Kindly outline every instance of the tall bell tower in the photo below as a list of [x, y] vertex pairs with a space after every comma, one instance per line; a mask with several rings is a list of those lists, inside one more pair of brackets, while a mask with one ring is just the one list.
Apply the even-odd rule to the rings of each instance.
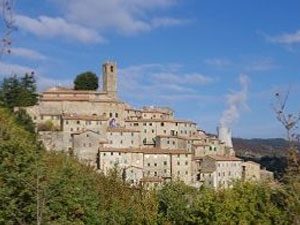
[[102, 65], [103, 74], [103, 91], [107, 93], [109, 97], [113, 98], [117, 98], [117, 67], [115, 62], [107, 62]]

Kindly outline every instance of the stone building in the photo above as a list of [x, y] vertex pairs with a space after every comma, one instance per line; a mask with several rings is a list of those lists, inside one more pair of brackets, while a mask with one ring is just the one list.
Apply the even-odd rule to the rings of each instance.
[[105, 62], [102, 67], [102, 91], [88, 91], [59, 87], [50, 88], [40, 94], [38, 104], [34, 106], [25, 108], [36, 124], [41, 139], [48, 150], [62, 151], [72, 154], [82, 162], [90, 165], [106, 173], [113, 169], [118, 169], [123, 178], [134, 185], [142, 184], [150, 187], [159, 185], [170, 180], [181, 180], [190, 185], [198, 186], [204, 183], [216, 188], [230, 186], [230, 180], [241, 178], [242, 174], [241, 160], [235, 157], [232, 146], [227, 146], [230, 141], [229, 133], [223, 127], [222, 140], [214, 135], [210, 135], [198, 128], [195, 122], [176, 118], [173, 110], [167, 107], [148, 106], [137, 109], [120, 100], [117, 91], [117, 65], [113, 62]]
[[201, 174], [200, 180], [204, 183], [204, 185], [215, 188], [226, 188], [231, 186], [232, 182], [239, 180], [242, 178], [242, 160], [236, 157], [232, 156], [209, 155], [208, 155], [206, 156], [205, 156], [202, 163]]

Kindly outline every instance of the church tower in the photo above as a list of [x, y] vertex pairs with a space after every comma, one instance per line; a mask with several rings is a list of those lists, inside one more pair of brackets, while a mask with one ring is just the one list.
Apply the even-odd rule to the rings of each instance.
[[116, 63], [112, 62], [107, 62], [102, 65], [103, 74], [103, 91], [107, 93], [109, 97], [114, 98], [114, 99], [117, 98], [117, 68]]

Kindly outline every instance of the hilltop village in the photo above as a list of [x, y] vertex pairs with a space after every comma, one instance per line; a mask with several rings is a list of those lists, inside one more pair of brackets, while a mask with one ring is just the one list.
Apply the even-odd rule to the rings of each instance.
[[173, 109], [162, 107], [145, 107], [138, 109], [132, 107], [118, 98], [117, 91], [117, 67], [115, 62], [107, 62], [102, 65], [103, 77], [103, 91], [87, 91], [58, 87], [51, 88], [40, 94], [38, 104], [26, 109], [36, 125], [37, 131], [47, 150], [56, 151], [63, 151], [77, 158], [83, 163], [93, 166], [95, 170], [107, 173], [113, 168], [117, 168], [124, 179], [134, 185], [143, 185], [147, 188], [160, 185], [171, 180], [183, 180], [186, 184], [196, 187], [203, 185], [215, 188], [229, 187], [232, 181], [241, 179], [246, 180], [264, 180], [273, 177], [272, 173], [260, 168], [259, 164], [250, 161], [246, 162], [236, 156], [232, 145], [230, 131], [227, 127], [218, 128], [218, 135], [211, 135], [198, 128], [195, 122], [175, 118]]

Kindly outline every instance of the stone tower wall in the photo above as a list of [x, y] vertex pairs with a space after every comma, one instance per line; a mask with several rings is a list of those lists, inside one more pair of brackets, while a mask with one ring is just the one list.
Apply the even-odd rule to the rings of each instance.
[[106, 92], [107, 92], [108, 96], [113, 98], [117, 98], [117, 68], [116, 63], [112, 62], [107, 62], [102, 65], [103, 72], [103, 91]]

